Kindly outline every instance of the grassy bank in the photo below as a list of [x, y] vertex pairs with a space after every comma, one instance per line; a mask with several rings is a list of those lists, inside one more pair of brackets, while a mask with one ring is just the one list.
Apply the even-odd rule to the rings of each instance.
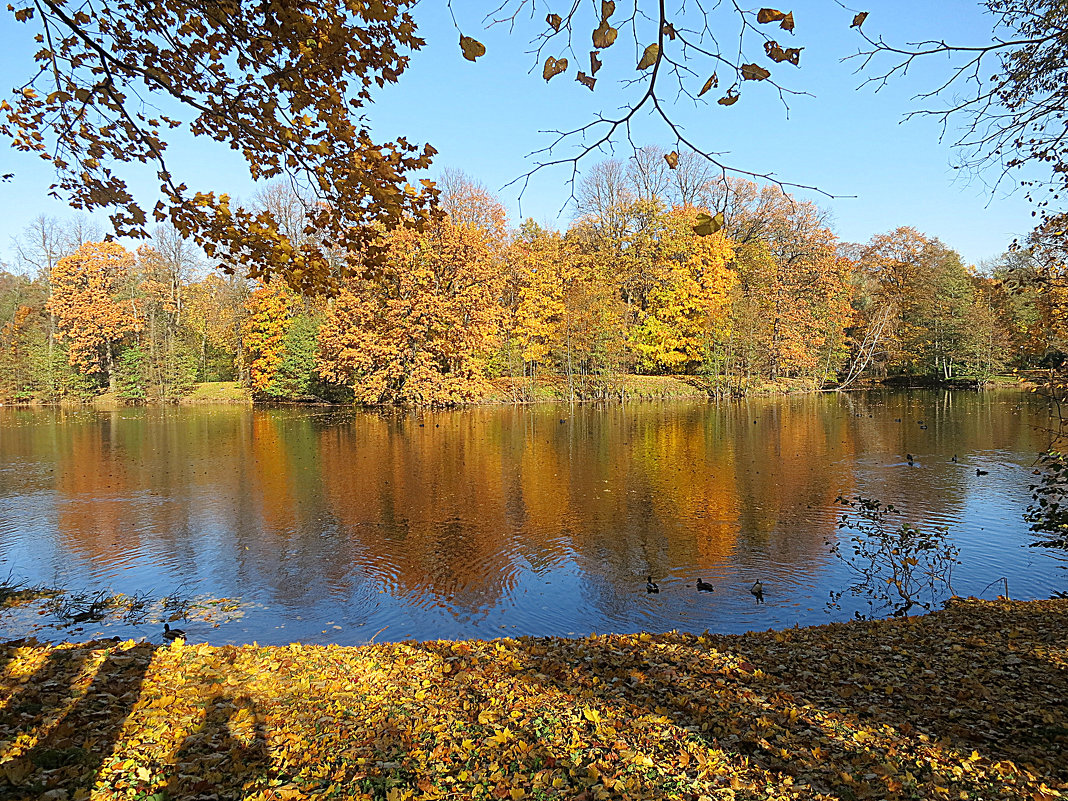
[[[593, 386], [570, 386], [565, 378], [539, 379], [532, 385], [529, 379], [509, 377], [490, 380], [491, 391], [475, 404], [555, 403], [596, 400], [619, 401], [654, 401], [710, 398], [710, 393], [699, 378], [690, 376], [662, 376], [622, 375]], [[237, 382], [208, 382], [197, 384], [192, 392], [181, 399], [180, 405], [236, 404], [252, 404], [253, 399], [249, 390]], [[787, 395], [814, 391], [812, 383], [804, 380], [784, 378], [774, 382], [765, 382], [748, 387], [743, 394], [750, 396]], [[62, 405], [80, 406], [87, 403], [99, 409], [110, 410], [127, 407], [128, 403], [115, 392], [107, 392], [82, 401], [64, 401]], [[1014, 374], [986, 379], [982, 385], [993, 388], [1016, 387], [1028, 390], [1036, 385], [1033, 378]], [[888, 389], [882, 380], [866, 379], [850, 385], [851, 390]], [[0, 405], [46, 406], [37, 402], [17, 403], [5, 402]], [[314, 402], [313, 397], [293, 403]], [[285, 403], [285, 399], [277, 399], [268, 403]], [[729, 397], [733, 393], [725, 391], [722, 396]]]
[[99, 643], [81, 646], [8, 644], [0, 649], [4, 667], [0, 692], [0, 797], [69, 799], [304, 798], [462, 799], [637, 798], [720, 799], [807, 798], [1023, 799], [1049, 801], [1068, 793], [1068, 602], [968, 602], [926, 617], [731, 636], [651, 635], [387, 644], [350, 648], [293, 645], [277, 648]]
[[193, 392], [181, 399], [181, 405], [190, 405], [220, 403], [227, 404], [241, 403], [246, 404], [253, 402], [249, 391], [238, 382], [208, 382], [197, 384]]
[[593, 394], [599, 395], [603, 394], [616, 400], [662, 400], [707, 397], [707, 392], [685, 377], [661, 376], [622, 375], [600, 383], [597, 388], [569, 385], [566, 378], [555, 377], [539, 379], [533, 383], [527, 378], [506, 377], [492, 380], [492, 391], [480, 401], [485, 404], [504, 403], [567, 402], [574, 394], [578, 398]]
[[[509, 377], [496, 379], [491, 382], [493, 389], [481, 402], [486, 404], [505, 403], [568, 402], [573, 394], [577, 400], [609, 400], [646, 401], [656, 400], [707, 399], [711, 395], [704, 379], [692, 376], [651, 376], [627, 374], [604, 380], [592, 386], [577, 385], [573, 388], [565, 378], [552, 377], [538, 380], [532, 385], [529, 379]], [[776, 382], [766, 382], [750, 386], [745, 393], [751, 395], [773, 395], [813, 391], [811, 382], [792, 379], [783, 379]], [[732, 394], [724, 390], [724, 395]]]

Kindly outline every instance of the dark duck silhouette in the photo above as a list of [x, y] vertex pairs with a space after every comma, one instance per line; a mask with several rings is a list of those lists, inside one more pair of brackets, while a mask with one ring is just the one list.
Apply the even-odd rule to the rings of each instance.
[[979, 468], [976, 469], [976, 474], [977, 476], [981, 476], [988, 475], [990, 471], [983, 470]]
[[657, 584], [653, 582], [651, 576], [647, 577], [647, 582], [646, 589], [648, 593], [659, 593], [660, 590]]
[[755, 598], [758, 604], [764, 602], [764, 596], [763, 587], [761, 581], [757, 580], [751, 588], [750, 592]]
[[183, 639], [187, 636], [184, 631], [180, 629], [172, 629], [168, 623], [164, 623], [164, 629], [163, 638], [167, 640], [173, 641], [177, 639]]
[[696, 583], [696, 587], [698, 591], [712, 592], [715, 588], [712, 584], [704, 581], [703, 578], [699, 578]]

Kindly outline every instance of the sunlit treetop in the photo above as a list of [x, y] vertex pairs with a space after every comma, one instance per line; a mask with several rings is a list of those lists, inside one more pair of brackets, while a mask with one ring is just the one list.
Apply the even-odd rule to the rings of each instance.
[[[108, 209], [117, 234], [142, 238], [155, 223], [168, 221], [223, 265], [263, 279], [279, 274], [298, 290], [331, 290], [347, 275], [380, 269], [387, 251], [380, 235], [399, 226], [422, 227], [433, 212], [436, 190], [430, 181], [410, 181], [412, 173], [429, 167], [435, 149], [408, 141], [374, 142], [363, 113], [375, 90], [396, 81], [422, 43], [409, 10], [413, 0], [347, 0], [343, 3], [158, 0], [149, 1], [18, 0], [8, 8], [37, 40], [36, 67], [1, 107], [0, 128], [16, 148], [49, 159], [58, 171], [53, 193], [80, 209]], [[701, 103], [737, 104], [745, 82], [764, 82], [785, 99], [789, 92], [772, 72], [799, 67], [803, 48], [793, 41], [795, 21], [790, 11], [731, 7], [712, 15], [696, 0], [667, 12], [664, 2], [638, 2], [617, 9], [615, 2], [567, 3], [556, 9], [528, 0], [507, 0], [502, 4], [466, 4], [458, 21], [460, 54], [473, 62], [485, 54], [485, 46], [462, 29], [505, 24], [516, 30], [517, 48], [531, 38], [545, 81], [568, 74], [594, 92], [603, 65], [625, 84], [633, 99], [617, 118], [595, 116], [584, 128], [561, 132], [533, 168], [578, 162], [605, 144], [629, 137], [630, 121], [640, 112], [660, 117], [679, 144], [666, 158], [674, 170], [679, 150], [692, 149], [724, 168], [702, 144], [685, 139], [660, 95], [670, 89]], [[309, 201], [307, 228], [299, 238], [287, 235], [269, 210], [249, 210], [201, 185], [168, 163], [168, 141], [174, 129], [213, 139], [242, 154], [254, 180], [287, 176]], [[130, 191], [123, 164], [146, 164], [158, 174], [160, 194], [154, 208], [143, 207]], [[565, 144], [580, 143], [576, 156], [555, 156]]]
[[[244, 267], [253, 276], [283, 275], [297, 289], [327, 288], [358, 264], [373, 268], [385, 255], [379, 231], [426, 221], [435, 190], [426, 183], [416, 190], [405, 177], [428, 166], [435, 150], [406, 141], [374, 142], [360, 113], [375, 89], [396, 81], [422, 43], [404, 0], [348, 0], [342, 4], [301, 1], [263, 3], [107, 0], [94, 4], [53, 0], [21, 0], [10, 8], [17, 20], [37, 27], [36, 71], [1, 108], [0, 129], [16, 147], [53, 162], [58, 178], [53, 192], [79, 209], [108, 209], [117, 234], [144, 238], [152, 224], [168, 220], [217, 260]], [[309, 210], [308, 223], [317, 237], [298, 245], [282, 233], [270, 213], [239, 209], [227, 195], [193, 189], [169, 164], [167, 138], [173, 128], [222, 142], [243, 156], [254, 180], [287, 175], [317, 201]], [[134, 198], [122, 173], [123, 163], [148, 164], [158, 172], [161, 199], [148, 211]]]
[[[34, 66], [9, 100], [0, 101], [0, 130], [16, 148], [49, 160], [58, 171], [53, 193], [80, 209], [107, 209], [119, 235], [145, 236], [154, 223], [168, 221], [225, 267], [266, 279], [278, 274], [297, 290], [334, 290], [345, 276], [380, 271], [388, 251], [382, 233], [401, 227], [422, 228], [435, 212], [437, 191], [432, 182], [411, 177], [430, 165], [435, 149], [409, 141], [375, 142], [365, 115], [374, 92], [397, 80], [421, 45], [409, 0], [344, 0], [340, 3], [165, 0], [15, 0], [8, 8], [38, 42]], [[506, 26], [517, 49], [530, 49], [538, 67], [532, 80], [576, 80], [596, 95], [605, 78], [623, 85], [627, 98], [618, 113], [591, 113], [587, 124], [553, 133], [519, 184], [543, 167], [571, 167], [571, 187], [584, 157], [616, 144], [631, 144], [631, 126], [640, 114], [659, 119], [672, 139], [663, 158], [671, 171], [692, 152], [715, 168], [794, 187], [767, 173], [752, 172], [721, 162], [703, 133], [694, 139], [674, 121], [676, 103], [711, 104], [744, 112], [746, 95], [761, 88], [788, 102], [792, 74], [805, 65], [805, 36], [820, 36], [789, 9], [687, 0], [636, 0], [626, 4], [603, 0], [493, 0], [450, 5], [458, 34], [457, 56], [478, 62], [487, 51], [476, 35], [483, 26]], [[899, 49], [865, 35], [871, 48], [861, 56], [893, 54], [901, 60], [894, 74], [925, 53], [963, 52], [996, 55], [1002, 80], [978, 95], [976, 132], [992, 119], [1002, 124], [978, 141], [1009, 164], [1040, 161], [1062, 173], [1060, 135], [1032, 147], [1031, 134], [1062, 121], [1064, 0], [987, 0], [1000, 25], [1020, 35], [984, 47], [956, 49], [940, 42]], [[305, 231], [294, 237], [268, 209], [248, 210], [168, 164], [168, 140], [177, 130], [221, 142], [242, 155], [254, 180], [287, 177], [307, 203]], [[151, 209], [134, 199], [123, 170], [129, 164], [145, 164], [159, 176], [160, 198]], [[864, 30], [867, 14], [836, 3], [843, 26]], [[695, 231], [707, 235], [719, 230], [725, 219], [712, 210], [695, 221]], [[1009, 118], [990, 117], [990, 110], [1008, 108]]]

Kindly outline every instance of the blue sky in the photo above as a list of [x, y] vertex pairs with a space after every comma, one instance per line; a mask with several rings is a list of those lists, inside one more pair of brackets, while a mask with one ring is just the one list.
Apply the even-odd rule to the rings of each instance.
[[[845, 240], [860, 241], [900, 225], [911, 225], [957, 249], [971, 264], [994, 257], [1032, 226], [1031, 207], [1020, 193], [992, 192], [989, 184], [996, 174], [972, 178], [951, 167], [957, 157], [932, 119], [901, 120], [919, 106], [912, 96], [933, 86], [948, 68], [945, 60], [920, 65], [876, 94], [855, 72], [856, 63], [840, 61], [862, 44], [849, 25], [854, 13], [829, 0], [777, 4], [795, 15], [796, 31], [777, 37], [784, 46], [803, 46], [800, 68], [767, 62], [754, 37], [746, 52], [790, 87], [813, 95], [791, 98], [788, 113], [768, 86], [747, 82], [741, 100], [731, 107], [669, 102], [670, 114], [695, 141], [735, 167], [775, 175], [787, 182], [817, 186], [838, 199], [797, 191], [831, 211], [837, 233]], [[634, 76], [635, 47], [623, 37], [605, 53], [606, 67], [593, 94], [574, 80], [575, 67], [546, 85], [527, 50], [531, 32], [544, 26], [527, 24], [511, 34], [504, 26], [482, 30], [482, 15], [498, 3], [454, 2], [459, 27], [486, 44], [488, 53], [474, 64], [461, 58], [457, 31], [443, 0], [424, 0], [414, 11], [427, 47], [416, 53], [398, 85], [385, 88], [366, 112], [371, 126], [381, 139], [400, 135], [438, 148], [435, 169], [457, 167], [497, 191], [516, 220], [520, 209], [517, 187], [501, 188], [532, 168], [527, 155], [552, 141], [540, 130], [569, 128], [589, 122], [599, 111], [611, 115], [632, 94], [611, 79]], [[885, 0], [856, 8], [871, 12], [864, 29], [896, 43], [932, 38], [970, 44], [989, 41], [991, 20], [977, 3], [952, 0], [937, 3]], [[16, 172], [16, 180], [0, 185], [0, 261], [13, 262], [12, 240], [37, 214], [70, 215], [65, 205], [46, 196], [52, 177], [47, 165], [3, 146], [0, 150], [0, 173]], [[240, 159], [216, 144], [179, 139], [172, 142], [172, 168], [193, 189], [223, 191], [246, 197], [255, 190]], [[561, 228], [570, 220], [568, 168], [556, 168], [536, 173], [522, 198], [522, 214]], [[7, 12], [0, 16], [0, 41], [13, 45], [0, 52], [0, 72], [9, 86], [21, 83], [31, 67], [27, 26], [15, 24]], [[674, 144], [664, 124], [643, 116], [636, 121], [631, 135], [637, 144]], [[154, 187], [148, 177], [130, 169], [133, 186], [148, 209], [155, 203]], [[576, 50], [585, 63], [589, 31], [578, 32]], [[626, 157], [630, 145], [619, 141], [615, 155]], [[593, 154], [582, 165], [590, 167], [600, 158]]]

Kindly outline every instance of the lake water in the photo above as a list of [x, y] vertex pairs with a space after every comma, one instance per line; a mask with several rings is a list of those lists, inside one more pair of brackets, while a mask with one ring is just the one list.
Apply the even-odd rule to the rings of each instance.
[[[895, 504], [909, 523], [947, 527], [964, 561], [953, 573], [957, 594], [995, 597], [1007, 583], [1013, 598], [1047, 597], [1068, 587], [1065, 555], [1033, 547], [1023, 520], [1035, 454], [1046, 446], [1047, 406], [1039, 397], [1012, 391], [975, 393], [916, 391], [813, 395], [716, 404], [689, 402], [606, 406], [539, 406], [380, 414], [318, 408], [201, 407], [110, 411], [0, 408], [0, 574], [82, 590], [228, 600], [239, 609], [179, 623], [191, 640], [220, 643], [360, 642], [389, 640], [681, 630], [727, 632], [822, 623], [849, 617], [854, 606], [828, 612], [828, 592], [843, 587], [848, 574], [826, 544], [838, 536], [836, 496], [864, 495]], [[52, 629], [53, 618], [33, 612], [0, 617], [0, 635], [82, 639], [98, 635], [160, 638], [160, 615], [134, 623], [117, 620]], [[764, 584], [766, 604], [757, 605], [749, 590], [757, 578]], [[695, 591], [698, 576], [716, 585], [713, 594]], [[659, 583], [659, 595], [645, 592], [647, 575]]]

